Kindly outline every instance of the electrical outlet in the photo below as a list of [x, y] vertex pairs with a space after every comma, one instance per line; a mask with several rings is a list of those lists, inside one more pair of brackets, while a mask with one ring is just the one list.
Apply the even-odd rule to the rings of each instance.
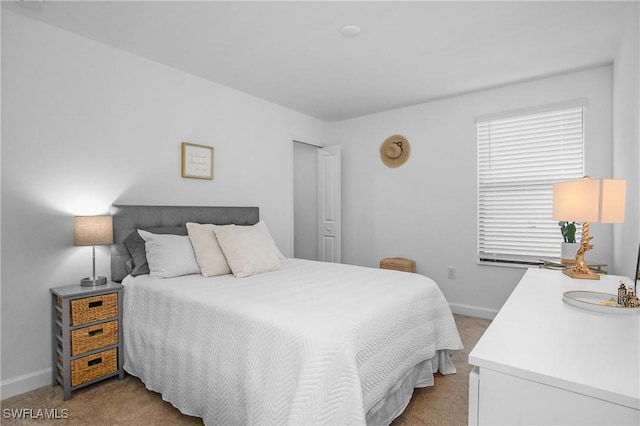
[[448, 267], [447, 269], [448, 279], [455, 279], [456, 277], [456, 268], [454, 267]]

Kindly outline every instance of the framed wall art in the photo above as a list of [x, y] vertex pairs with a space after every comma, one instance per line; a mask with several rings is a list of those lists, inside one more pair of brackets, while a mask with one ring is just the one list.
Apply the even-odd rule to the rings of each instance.
[[209, 146], [182, 142], [182, 159], [181, 176], [184, 178], [192, 178], [213, 180], [214, 168], [214, 148]]

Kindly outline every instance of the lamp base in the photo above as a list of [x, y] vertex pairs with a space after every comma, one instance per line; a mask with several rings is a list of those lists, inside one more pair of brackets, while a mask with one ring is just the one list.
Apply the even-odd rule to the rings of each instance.
[[575, 267], [571, 267], [563, 269], [563, 273], [568, 276], [575, 279], [581, 279], [600, 280], [600, 275], [593, 272], [587, 268], [586, 270]]
[[591, 271], [584, 261], [584, 256], [585, 252], [592, 249], [593, 247], [589, 242], [594, 238], [588, 235], [589, 227], [589, 222], [583, 222], [582, 227], [582, 237], [580, 247], [575, 256], [575, 265], [564, 269], [563, 273], [574, 279], [581, 279], [600, 280], [600, 275]]
[[92, 287], [97, 286], [106, 285], [107, 281], [107, 278], [103, 276], [98, 276], [100, 277], [89, 277], [81, 279], [81, 286], [84, 287]]

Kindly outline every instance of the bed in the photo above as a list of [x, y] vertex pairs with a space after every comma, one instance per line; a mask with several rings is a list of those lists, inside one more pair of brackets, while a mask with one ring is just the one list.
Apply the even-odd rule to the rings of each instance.
[[112, 278], [125, 284], [123, 320], [125, 370], [186, 414], [204, 418], [204, 424], [388, 424], [404, 410], [415, 388], [433, 385], [435, 371], [448, 375], [456, 372], [449, 355], [463, 347], [449, 306], [435, 283], [423, 275], [347, 265], [279, 258], [277, 270], [236, 278], [232, 273], [211, 277], [195, 274], [166, 278], [156, 278], [148, 274], [129, 275], [131, 256], [124, 244], [125, 239], [139, 228], [185, 235], [182, 229], [189, 222], [223, 225], [245, 225], [246, 230], [259, 224], [259, 210], [254, 207], [191, 207], [113, 206], [114, 242], [112, 249]]

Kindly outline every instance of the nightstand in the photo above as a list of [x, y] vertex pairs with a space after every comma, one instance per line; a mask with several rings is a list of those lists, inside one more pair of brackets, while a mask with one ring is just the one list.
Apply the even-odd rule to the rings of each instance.
[[64, 390], [64, 401], [70, 399], [72, 391], [118, 374], [120, 379], [124, 379], [123, 361], [122, 312], [123, 286], [109, 281], [106, 285], [91, 287], [83, 287], [76, 285], [54, 288], [50, 289], [52, 298], [52, 386], [62, 385]]

